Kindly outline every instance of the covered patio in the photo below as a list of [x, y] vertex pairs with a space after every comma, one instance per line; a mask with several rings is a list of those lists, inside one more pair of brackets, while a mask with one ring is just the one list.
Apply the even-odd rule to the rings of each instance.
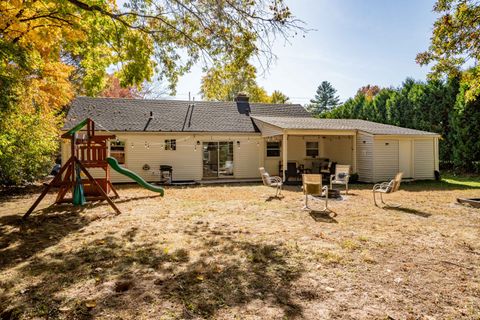
[[357, 130], [350, 128], [342, 128], [337, 125], [329, 127], [319, 126], [318, 119], [306, 118], [257, 117], [252, 115], [255, 123], [259, 128], [265, 140], [266, 149], [265, 153], [264, 164], [267, 171], [282, 176], [284, 181], [292, 177], [292, 170], [302, 173], [322, 173], [328, 176], [332, 171], [332, 164], [350, 165], [352, 174], [356, 172], [356, 142]]

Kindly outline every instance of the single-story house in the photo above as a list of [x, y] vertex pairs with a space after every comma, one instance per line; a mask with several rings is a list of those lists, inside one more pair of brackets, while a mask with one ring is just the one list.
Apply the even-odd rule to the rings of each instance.
[[[173, 166], [173, 180], [242, 179], [259, 178], [259, 167], [263, 167], [274, 176], [287, 169], [283, 164], [293, 162], [306, 168], [313, 168], [320, 159], [326, 159], [341, 164], [351, 164], [352, 173], [357, 173], [360, 181], [373, 182], [389, 180], [399, 171], [403, 172], [405, 178], [418, 179], [434, 179], [434, 171], [438, 169], [438, 134], [355, 119], [316, 119], [299, 104], [269, 104], [249, 103], [247, 96], [239, 95], [234, 102], [147, 100], [78, 97], [71, 103], [63, 130], [67, 130], [87, 117], [95, 121], [97, 130], [115, 134], [118, 139], [111, 141], [110, 154], [124, 166], [135, 172], [148, 181], [158, 181], [160, 165]], [[128, 178], [112, 171], [112, 182], [128, 182]], [[66, 141], [62, 141], [62, 158], [66, 159], [70, 149]]]

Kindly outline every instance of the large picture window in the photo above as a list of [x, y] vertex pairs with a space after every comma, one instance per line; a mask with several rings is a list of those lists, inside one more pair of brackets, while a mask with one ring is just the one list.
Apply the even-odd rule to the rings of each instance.
[[110, 146], [110, 156], [114, 158], [118, 161], [119, 164], [125, 164], [125, 141], [113, 140], [115, 141], [111, 141]]
[[267, 142], [266, 147], [266, 156], [269, 157], [279, 157], [280, 155], [280, 142]]
[[311, 157], [317, 157], [319, 154], [319, 143], [317, 142], [306, 142], [306, 156]]

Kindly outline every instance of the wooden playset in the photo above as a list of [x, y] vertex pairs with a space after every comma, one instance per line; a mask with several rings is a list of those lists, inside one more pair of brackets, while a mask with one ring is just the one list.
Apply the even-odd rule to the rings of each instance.
[[[52, 188], [59, 188], [55, 204], [65, 203], [82, 204], [86, 201], [107, 201], [117, 214], [121, 212], [111, 199], [118, 198], [118, 194], [111, 182], [110, 177], [110, 168], [107, 161], [108, 143], [110, 139], [115, 139], [115, 135], [95, 135], [95, 122], [91, 119], [87, 118], [70, 130], [62, 135], [61, 138], [70, 139], [70, 156], [54, 179], [48, 184], [34, 203], [22, 218], [26, 219], [33, 211], [49, 191]], [[98, 174], [101, 178], [94, 178], [88, 170], [91, 169], [96, 169], [104, 174]], [[83, 172], [87, 179], [82, 178], [80, 172]], [[114, 195], [111, 198], [108, 194], [112, 191]], [[65, 198], [71, 192], [72, 198]]]

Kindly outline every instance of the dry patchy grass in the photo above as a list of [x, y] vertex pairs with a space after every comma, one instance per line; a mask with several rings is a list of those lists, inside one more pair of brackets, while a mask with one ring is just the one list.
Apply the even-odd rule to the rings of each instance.
[[456, 197], [477, 197], [480, 190], [473, 185], [428, 182], [407, 185], [388, 199], [404, 204], [399, 210], [374, 208], [369, 185], [356, 185], [344, 201], [332, 201], [330, 205], [336, 216], [302, 211], [303, 199], [299, 187], [288, 187], [282, 200], [268, 198], [274, 190], [258, 185], [207, 186], [184, 188], [167, 188], [164, 199], [134, 186], [119, 186], [122, 199], [116, 201], [123, 214], [115, 216], [107, 204], [91, 204], [79, 209], [68, 205], [48, 207], [55, 195], [51, 194], [42, 202], [42, 206], [24, 225], [19, 220], [38, 194], [38, 190], [5, 196], [0, 201], [0, 319], [46, 318], [51, 319], [184, 319], [189, 318], [256, 319], [298, 318], [317, 319], [474, 319], [480, 318], [480, 210], [454, 204]]

